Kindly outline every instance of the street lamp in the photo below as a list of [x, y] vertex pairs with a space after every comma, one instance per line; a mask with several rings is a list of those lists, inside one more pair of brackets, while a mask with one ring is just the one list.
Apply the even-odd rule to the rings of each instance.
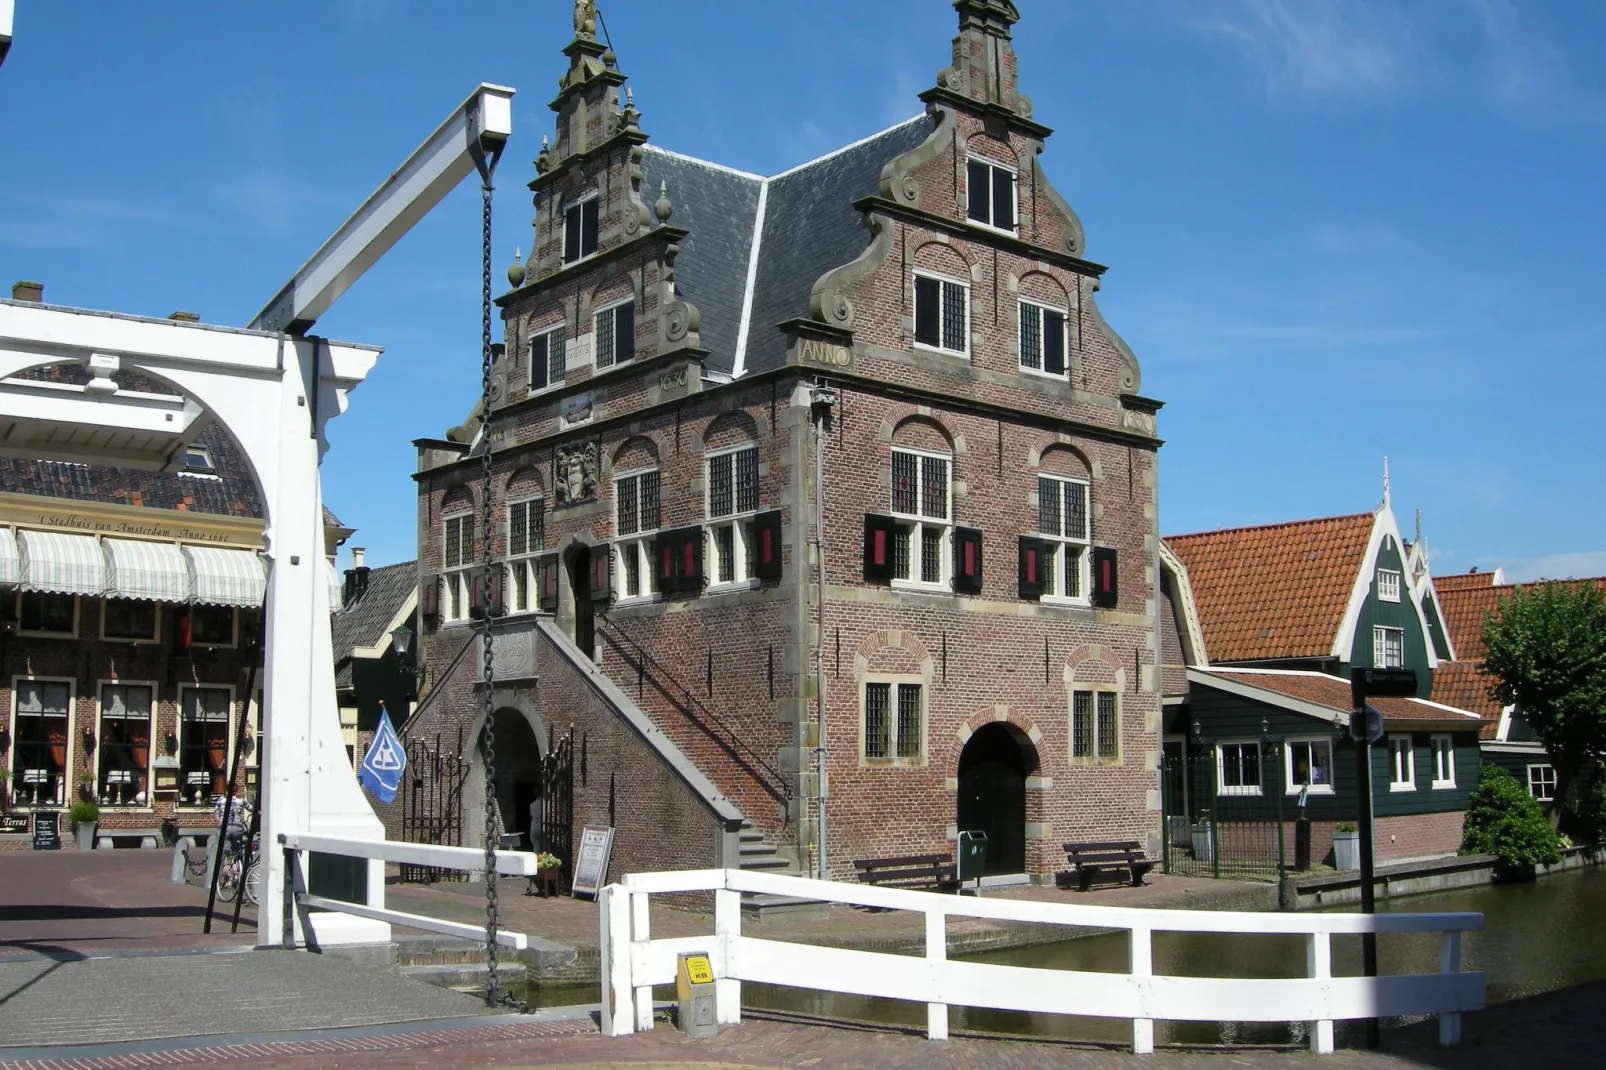
[[389, 633], [392, 651], [400, 658], [405, 656], [410, 652], [413, 630], [404, 623]]

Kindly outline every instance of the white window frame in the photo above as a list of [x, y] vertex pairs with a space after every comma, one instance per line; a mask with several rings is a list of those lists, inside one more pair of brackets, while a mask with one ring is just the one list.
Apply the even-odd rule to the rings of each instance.
[[[1553, 765], [1546, 763], [1535, 763], [1526, 765], [1527, 785], [1530, 796], [1541, 802], [1554, 802], [1557, 777]], [[1543, 788], [1545, 793], [1541, 794], [1535, 791], [1536, 786]]]
[[[615, 473], [612, 477], [615, 582], [615, 596], [619, 602], [645, 602], [659, 597], [654, 549], [657, 534], [661, 529], [662, 503], [662, 472], [658, 467], [648, 466]], [[641, 504], [639, 477], [652, 473], [659, 473], [659, 503], [650, 528], [640, 526]], [[619, 517], [620, 483], [636, 478], [635, 488], [638, 522], [636, 530], [622, 535]], [[633, 561], [637, 570], [637, 592], [629, 593], [627, 586], [629, 564]]]
[[[528, 386], [532, 393], [543, 393], [563, 385], [566, 380], [566, 370], [568, 339], [568, 326], [566, 321], [561, 321], [530, 332], [526, 345], [526, 356], [529, 363]], [[546, 338], [548, 346], [547, 365], [548, 372], [546, 385], [539, 387], [535, 386], [534, 370], [535, 366], [534, 350], [537, 339]], [[551, 349], [551, 336], [561, 332], [564, 336], [563, 353], [559, 354], [556, 366], [558, 374], [554, 375], [553, 355]]]
[[[1335, 776], [1335, 757], [1332, 736], [1289, 737], [1283, 741], [1285, 793], [1289, 795], [1297, 795], [1304, 791], [1311, 795], [1334, 795], [1336, 790], [1332, 781]], [[1326, 751], [1329, 782], [1325, 784], [1312, 783], [1308, 785], [1295, 779], [1293, 750], [1294, 746], [1323, 747]], [[1309, 767], [1314, 770], [1317, 764], [1312, 760]]]
[[[81, 596], [60, 594], [56, 592], [26, 592], [18, 591], [15, 595], [15, 611], [19, 636], [42, 638], [75, 639], [79, 637], [83, 600]], [[65, 632], [23, 629], [22, 624], [22, 603], [25, 593], [32, 593], [40, 595], [71, 598], [73, 603], [73, 620], [71, 632]]]
[[[920, 676], [903, 674], [867, 674], [861, 678], [859, 686], [859, 763], [861, 768], [921, 768], [927, 764], [927, 748], [929, 729], [930, 682]], [[885, 685], [889, 686], [888, 709], [888, 756], [873, 758], [867, 755], [868, 694], [871, 685]], [[911, 686], [918, 687], [920, 696], [918, 753], [910, 756], [899, 756], [902, 739], [899, 713], [901, 688]]]
[[[1388, 735], [1390, 770], [1390, 792], [1405, 792], [1417, 790], [1413, 735], [1406, 733]], [[1405, 779], [1400, 776], [1401, 772], [1406, 774]]]
[[[1403, 628], [1383, 625], [1373, 625], [1373, 663], [1375, 668], [1403, 668], [1405, 664], [1405, 637]], [[1390, 635], [1398, 636], [1398, 646], [1399, 656], [1396, 664], [1390, 664], [1388, 656], [1388, 639]]]
[[[479, 563], [474, 560], [474, 535], [478, 525], [478, 512], [471, 507], [457, 510], [442, 516], [443, 589], [441, 603], [442, 620], [447, 623], [457, 623], [469, 620], [471, 615], [471, 597], [472, 573]], [[446, 551], [450, 543], [447, 533], [454, 522], [460, 523], [466, 519], [471, 526], [468, 539], [459, 537], [459, 561], [454, 564], [446, 559]]]
[[[540, 599], [537, 559], [545, 550], [544, 536], [546, 515], [545, 496], [538, 494], [530, 494], [509, 500], [504, 507], [504, 542], [507, 552], [506, 560], [508, 580], [507, 589], [503, 595], [506, 612], [511, 615], [538, 612]], [[523, 552], [515, 553], [513, 545], [513, 513], [518, 507], [526, 510], [526, 546]], [[541, 521], [540, 535], [532, 533], [529, 527], [529, 506], [539, 505]]]
[[101, 602], [100, 625], [100, 633], [99, 637], [102, 641], [135, 645], [151, 645], [159, 643], [163, 635], [163, 607], [161, 603], [152, 602], [153, 610], [153, 622], [152, 633], [145, 637], [109, 636], [106, 631], [108, 611], [113, 601], [129, 602], [148, 601], [144, 599], [104, 598]]
[[[1107, 685], [1085, 684], [1073, 684], [1070, 690], [1068, 715], [1067, 752], [1070, 765], [1121, 765], [1123, 752], [1122, 705], [1121, 693], [1117, 688]], [[1077, 694], [1089, 694], [1092, 705], [1091, 752], [1083, 755], [1076, 754], [1076, 702]], [[1101, 753], [1100, 702], [1103, 695], [1111, 695], [1114, 706], [1112, 727], [1114, 740], [1114, 752], [1110, 754]]]
[[[1217, 741], [1215, 747], [1217, 782], [1217, 794], [1223, 796], [1261, 796], [1264, 792], [1264, 764], [1260, 741], [1256, 739], [1230, 739]], [[1228, 785], [1225, 781], [1225, 751], [1226, 747], [1245, 748], [1254, 748], [1258, 783], [1254, 785]]]
[[[199, 444], [190, 444], [185, 449], [181, 474], [194, 475], [216, 475], [216, 466], [209, 448]], [[198, 455], [202, 463], [197, 465], [191, 465], [190, 460], [192, 455]]]
[[[1002, 234], [1018, 237], [1020, 214], [1019, 168], [1002, 163], [987, 157], [971, 154], [966, 157], [966, 221], [971, 225]], [[987, 220], [979, 220], [970, 215], [969, 207], [970, 181], [969, 166], [972, 162], [988, 167]], [[1010, 180], [1012, 225], [1007, 228], [998, 226], [993, 218], [995, 201], [994, 186], [1000, 171], [1008, 175]]]
[[[564, 204], [561, 209], [562, 244], [560, 254], [564, 267], [581, 263], [596, 256], [600, 250], [601, 225], [600, 208], [600, 190], [591, 190]], [[584, 205], [589, 202], [596, 202], [598, 206], [597, 247], [588, 253], [583, 248], [583, 225]], [[580, 251], [578, 257], [572, 260], [567, 258], [568, 236], [568, 213], [576, 209], [581, 210], [580, 221], [581, 236], [579, 245]]]
[[[754, 585], [755, 545], [754, 519], [758, 513], [758, 478], [759, 460], [757, 443], [747, 442], [735, 446], [709, 451], [705, 461], [705, 516], [709, 519], [705, 529], [706, 547], [705, 557], [710, 589], [747, 587]], [[713, 497], [713, 469], [715, 462], [730, 458], [731, 469], [731, 511], [715, 516]], [[753, 453], [753, 509], [740, 510], [740, 490], [737, 480], [737, 455], [748, 451]], [[731, 542], [732, 573], [727, 576], [721, 566], [719, 541], [728, 531]]]
[[[1430, 750], [1433, 760], [1433, 772], [1431, 784], [1432, 789], [1452, 789], [1456, 787], [1456, 758], [1453, 736], [1445, 734], [1435, 734], [1430, 737]], [[1441, 777], [1441, 772], [1449, 775]]]
[[[916, 281], [922, 278], [939, 283], [939, 308], [938, 313], [939, 343], [935, 345], [920, 341], [911, 329], [911, 339], [913, 347], [918, 350], [967, 359], [971, 357], [971, 284], [969, 280], [921, 269], [911, 274], [910, 309], [915, 312], [917, 297]], [[963, 348], [953, 349], [942, 344], [943, 326], [943, 303], [946, 298], [946, 286], [960, 287], [963, 295], [962, 306], [966, 315], [962, 334]], [[914, 321], [919, 322], [917, 313]]]
[[[100, 805], [112, 808], [121, 813], [134, 812], [148, 812], [153, 809], [154, 793], [154, 763], [158, 749], [157, 725], [159, 708], [159, 689], [157, 681], [145, 680], [100, 678], [96, 683], [95, 704], [95, 732], [94, 781]], [[150, 736], [147, 745], [147, 759], [144, 771], [146, 786], [144, 803], [130, 802], [125, 803], [111, 802], [103, 780], [106, 773], [103, 763], [105, 752], [105, 691], [107, 687], [148, 688], [150, 693], [149, 730]], [[125, 792], [125, 797], [132, 798], [132, 794]]]
[[1401, 589], [1402, 575], [1399, 570], [1380, 568], [1376, 572], [1378, 600], [1387, 602], [1396, 603], [1401, 602]]
[[[592, 319], [592, 339], [591, 346], [593, 367], [599, 373], [635, 363], [637, 354], [634, 330], [636, 321], [633, 314], [628, 356], [623, 359], [615, 357], [610, 364], [602, 364], [602, 353], [598, 342], [602, 317], [607, 316], [615, 316], [620, 308], [628, 306], [635, 312], [635, 297], [633, 293], [620, 299], [612, 301], [593, 310]], [[612, 331], [617, 345], [618, 325], [615, 317]]]
[[[236, 690], [233, 684], [213, 683], [192, 683], [179, 685], [175, 718], [178, 757], [181, 763], [186, 742], [185, 733], [184, 699], [187, 692], [199, 690], [213, 690], [226, 691], [228, 695], [227, 714], [224, 721], [225, 757], [223, 766], [224, 788], [226, 793], [228, 775], [235, 757], [235, 717], [234, 702]], [[210, 810], [214, 804], [211, 795], [203, 802], [191, 802], [187, 800], [189, 785], [181, 780], [178, 785], [179, 793], [175, 808], [179, 810], [192, 811]]]
[[[1093, 512], [1090, 481], [1078, 478], [1059, 476], [1038, 472], [1038, 527], [1042, 529], [1042, 485], [1045, 480], [1061, 484], [1060, 532], [1038, 531], [1037, 536], [1048, 548], [1042, 570], [1044, 576], [1053, 575], [1052, 583], [1045, 582], [1041, 602], [1085, 607], [1091, 604], [1091, 524]], [[1083, 515], [1084, 529], [1081, 536], [1065, 534], [1065, 485], [1078, 485], [1083, 489], [1084, 508]], [[1065, 594], [1065, 580], [1069, 574], [1067, 563], [1073, 549], [1078, 551], [1076, 569], [1078, 595]]]
[[[1023, 351], [1024, 334], [1017, 336], [1017, 359], [1021, 373], [1059, 382], [1069, 382], [1071, 367], [1069, 346], [1070, 328], [1070, 310], [1034, 299], [1020, 298], [1018, 302], [1017, 319], [1017, 329], [1026, 308], [1035, 310], [1038, 320], [1037, 368], [1025, 363]], [[1057, 373], [1046, 370], [1047, 332], [1044, 322], [1044, 312], [1052, 312], [1063, 317], [1062, 332], [1062, 357], [1065, 367], [1065, 371]]]
[[[75, 736], [79, 734], [76, 714], [77, 686], [76, 678], [25, 674], [16, 674], [11, 677], [11, 706], [10, 743], [6, 756], [10, 777], [6, 786], [11, 795], [10, 808], [14, 810], [60, 809], [70, 804], [73, 786], [76, 753]], [[21, 747], [19, 727], [19, 684], [25, 682], [66, 684], [68, 694], [66, 718], [65, 756], [56, 798], [43, 801], [21, 802], [20, 791], [26, 787], [21, 781], [22, 771], [17, 765]]]
[[[892, 455], [903, 453], [916, 458], [916, 513], [898, 512], [894, 505], [891, 514], [898, 522], [897, 538], [904, 540], [910, 576], [905, 578], [894, 576], [890, 584], [895, 588], [931, 591], [952, 591], [952, 550], [954, 458], [951, 454], [894, 446]], [[946, 466], [945, 514], [940, 517], [924, 515], [924, 471], [926, 459], [942, 460]], [[939, 547], [939, 576], [934, 582], [918, 578], [922, 573], [924, 543], [928, 529], [934, 529]], [[889, 467], [896, 468], [889, 455]]]

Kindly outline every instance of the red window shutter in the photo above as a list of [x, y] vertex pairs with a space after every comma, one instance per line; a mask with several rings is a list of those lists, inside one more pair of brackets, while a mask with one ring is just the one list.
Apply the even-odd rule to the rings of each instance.
[[1019, 536], [1018, 585], [1018, 593], [1021, 598], [1032, 599], [1040, 598], [1045, 591], [1042, 576], [1042, 557], [1045, 548], [1043, 542], [1034, 536]]
[[892, 577], [892, 541], [896, 533], [896, 522], [892, 517], [875, 514], [866, 514], [864, 548], [864, 578], [867, 583], [880, 584], [890, 584]]
[[781, 546], [781, 510], [772, 510], [758, 515], [754, 522], [754, 530], [757, 541], [757, 552], [755, 556], [755, 575], [762, 581], [780, 580], [782, 573]]
[[1092, 604], [1100, 608], [1115, 608], [1118, 602], [1118, 558], [1116, 549], [1108, 547], [1094, 547], [1092, 554], [1093, 577]]
[[955, 592], [976, 593], [982, 589], [982, 532], [973, 528], [955, 528], [953, 535], [956, 563], [952, 585]]

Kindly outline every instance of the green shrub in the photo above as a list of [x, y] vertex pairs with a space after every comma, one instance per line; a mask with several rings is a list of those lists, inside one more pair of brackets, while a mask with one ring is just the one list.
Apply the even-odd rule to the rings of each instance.
[[75, 823], [89, 823], [98, 821], [99, 813], [98, 805], [91, 801], [78, 801], [73, 804], [69, 811], [69, 821]]
[[1559, 862], [1560, 837], [1551, 829], [1549, 820], [1542, 807], [1512, 775], [1501, 767], [1485, 764], [1481, 767], [1478, 785], [1470, 797], [1465, 818], [1462, 853], [1494, 854], [1504, 869], [1517, 872], [1530, 872], [1539, 865]]

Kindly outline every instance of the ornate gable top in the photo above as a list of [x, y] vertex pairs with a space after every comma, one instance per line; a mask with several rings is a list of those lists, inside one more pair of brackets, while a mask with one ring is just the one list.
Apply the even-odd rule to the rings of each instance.
[[952, 64], [938, 72], [938, 89], [980, 104], [997, 106], [1028, 120], [1032, 114], [1031, 100], [1018, 92], [1018, 60], [1010, 43], [1012, 26], [1021, 19], [1013, 0], [953, 0], [960, 19], [960, 33], [953, 41]]

